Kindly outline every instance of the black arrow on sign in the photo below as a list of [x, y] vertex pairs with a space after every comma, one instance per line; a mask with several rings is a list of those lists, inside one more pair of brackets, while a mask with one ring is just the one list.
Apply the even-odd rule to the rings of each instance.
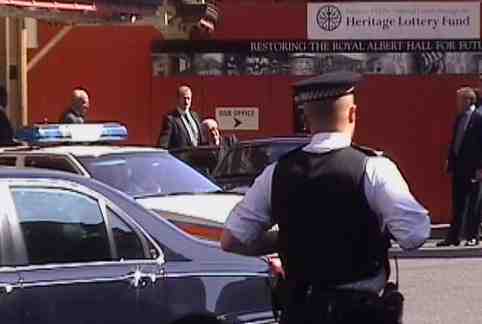
[[234, 122], [235, 122], [234, 128], [236, 128], [243, 123], [239, 120], [240, 119], [234, 118]]

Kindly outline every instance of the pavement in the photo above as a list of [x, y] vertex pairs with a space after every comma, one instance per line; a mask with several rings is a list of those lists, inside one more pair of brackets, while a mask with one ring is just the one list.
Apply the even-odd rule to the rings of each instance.
[[482, 243], [477, 246], [470, 247], [464, 246], [465, 241], [463, 239], [459, 246], [439, 247], [435, 246], [437, 242], [444, 239], [450, 224], [440, 224], [436, 225], [432, 225], [431, 237], [423, 246], [416, 250], [412, 251], [404, 251], [395, 243], [389, 251], [389, 255], [392, 257], [403, 258], [463, 258], [482, 257]]

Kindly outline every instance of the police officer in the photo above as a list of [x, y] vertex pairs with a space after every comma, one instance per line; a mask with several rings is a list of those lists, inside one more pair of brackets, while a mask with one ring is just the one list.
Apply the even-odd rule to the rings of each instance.
[[[362, 79], [360, 74], [341, 71], [324, 74], [295, 84], [295, 102], [304, 104], [312, 135], [311, 142], [306, 146], [285, 155], [277, 162], [268, 166], [256, 180], [243, 199], [232, 211], [226, 222], [221, 241], [222, 248], [227, 251], [244, 255], [263, 255], [279, 252], [286, 276], [289, 297], [285, 302], [282, 318], [282, 323], [347, 323], [355, 317], [358, 322], [379, 323], [374, 319], [358, 317], [363, 310], [346, 307], [358, 292], [380, 293], [385, 286], [388, 275], [387, 261], [388, 240], [383, 233], [387, 229], [403, 249], [415, 249], [421, 246], [430, 235], [430, 222], [427, 210], [416, 201], [395, 163], [372, 150], [353, 146], [352, 141], [358, 109], [355, 103], [355, 85]], [[270, 230], [274, 224], [278, 224], [279, 231]]]

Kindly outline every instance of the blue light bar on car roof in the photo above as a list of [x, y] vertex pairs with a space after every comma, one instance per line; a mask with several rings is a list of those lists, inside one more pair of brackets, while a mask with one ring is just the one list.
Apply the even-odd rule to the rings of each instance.
[[15, 137], [17, 140], [33, 144], [42, 144], [70, 142], [70, 143], [83, 142], [95, 142], [114, 141], [127, 140], [127, 129], [124, 125], [117, 123], [104, 123], [102, 124], [36, 124], [31, 127], [22, 128], [16, 132]]

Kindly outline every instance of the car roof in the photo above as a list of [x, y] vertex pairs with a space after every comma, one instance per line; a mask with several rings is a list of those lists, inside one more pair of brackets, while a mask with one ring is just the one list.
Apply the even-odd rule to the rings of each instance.
[[149, 152], [160, 152], [167, 153], [167, 151], [159, 148], [139, 146], [122, 146], [100, 145], [55, 145], [51, 146], [23, 146], [4, 148], [0, 149], [0, 153], [10, 153], [33, 152], [51, 154], [71, 154], [75, 156], [98, 156], [116, 153]]

